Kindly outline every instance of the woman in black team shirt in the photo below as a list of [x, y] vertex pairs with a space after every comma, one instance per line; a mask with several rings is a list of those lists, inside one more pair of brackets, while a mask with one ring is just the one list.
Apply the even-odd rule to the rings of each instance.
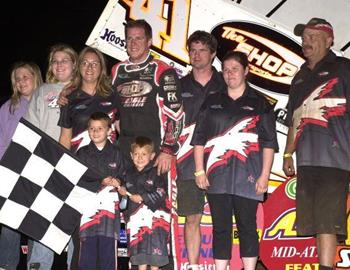
[[[70, 87], [72, 93], [67, 96], [68, 100], [68, 104], [61, 108], [60, 118], [58, 124], [61, 128], [61, 132], [59, 142], [64, 146], [72, 151], [72, 153], [76, 153], [80, 147], [90, 144], [90, 139], [88, 133], [88, 121], [91, 115], [96, 112], [103, 112], [109, 115], [113, 123], [115, 122], [115, 114], [116, 110], [115, 97], [111, 89], [111, 81], [107, 74], [106, 63], [102, 53], [95, 49], [90, 47], [85, 47], [80, 53], [78, 58], [79, 74], [79, 79], [76, 84]], [[74, 246], [73, 258], [71, 265], [71, 269], [77, 269], [78, 265], [80, 245], [78, 232], [79, 228], [72, 235]], [[112, 142], [116, 139], [114, 124], [110, 138]]]
[[[58, 125], [62, 127], [59, 142], [74, 153], [82, 146], [89, 144], [90, 140], [88, 135], [87, 128], [88, 120], [92, 114], [99, 111], [108, 114], [114, 124], [116, 110], [115, 97], [111, 89], [111, 81], [107, 74], [106, 63], [102, 53], [95, 49], [90, 47], [86, 47], [80, 52], [78, 60], [80, 81], [76, 85], [71, 87], [73, 90], [71, 94], [67, 96], [68, 100], [68, 104], [62, 107]], [[111, 141], [115, 141], [115, 129], [112, 127]]]
[[231, 51], [222, 60], [223, 77], [227, 85], [227, 91], [211, 95], [202, 106], [198, 119], [191, 144], [194, 145], [194, 153], [196, 169], [195, 176], [198, 187], [206, 190], [213, 221], [213, 254], [217, 270], [226, 269], [231, 257], [232, 233], [232, 214], [234, 209], [240, 244], [240, 254], [245, 270], [254, 270], [259, 252], [259, 247], [256, 220], [257, 203], [263, 199], [263, 194], [267, 191], [269, 174], [273, 163], [274, 152], [278, 148], [276, 134], [273, 108], [262, 94], [252, 89], [246, 81], [246, 77], [249, 71], [247, 57], [244, 53]]

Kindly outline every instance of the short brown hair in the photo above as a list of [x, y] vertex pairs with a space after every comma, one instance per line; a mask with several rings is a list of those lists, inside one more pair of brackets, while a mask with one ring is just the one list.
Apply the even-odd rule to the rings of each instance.
[[105, 113], [103, 112], [98, 111], [100, 112], [96, 112], [92, 114], [91, 115], [88, 122], [88, 126], [90, 126], [91, 121], [102, 121], [106, 122], [108, 127], [111, 128], [112, 124], [111, 118]]
[[125, 26], [125, 38], [127, 38], [127, 30], [131, 28], [140, 28], [144, 29], [145, 34], [148, 39], [152, 39], [152, 28], [149, 23], [145, 20], [144, 19], [141, 19], [137, 20], [129, 20]]
[[151, 153], [154, 152], [154, 145], [153, 141], [149, 138], [144, 136], [137, 136], [134, 141], [131, 145], [131, 152], [133, 153], [137, 147], [141, 148], [145, 147], [149, 148], [149, 149]]
[[187, 41], [187, 47], [189, 51], [191, 48], [191, 44], [200, 42], [208, 47], [211, 53], [216, 53], [217, 49], [218, 43], [215, 37], [211, 34], [205, 31], [199, 30], [197, 30], [190, 35]]

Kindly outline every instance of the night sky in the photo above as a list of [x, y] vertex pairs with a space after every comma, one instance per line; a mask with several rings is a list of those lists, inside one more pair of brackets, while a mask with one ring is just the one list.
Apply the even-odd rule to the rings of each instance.
[[[83, 48], [85, 47], [85, 43], [93, 28], [106, 5], [109, 0], [86, 0], [30, 1], [9, 1], [3, 1], [0, 5], [1, 52], [0, 79], [1, 88], [0, 103], [1, 104], [8, 99], [11, 93], [10, 76], [10, 70], [13, 63], [20, 60], [33, 61], [37, 63], [41, 69], [44, 81], [47, 65], [47, 58], [50, 46], [60, 42], [66, 43], [70, 45], [79, 52]], [[109, 66], [118, 61], [107, 56]]]

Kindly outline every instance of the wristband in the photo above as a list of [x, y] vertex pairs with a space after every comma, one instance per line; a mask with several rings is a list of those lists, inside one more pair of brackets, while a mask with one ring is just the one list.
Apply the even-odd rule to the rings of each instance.
[[283, 156], [283, 158], [291, 158], [292, 157], [292, 153], [285, 153]]
[[194, 172], [194, 176], [196, 176], [197, 177], [205, 174], [205, 171], [203, 170], [198, 171]]

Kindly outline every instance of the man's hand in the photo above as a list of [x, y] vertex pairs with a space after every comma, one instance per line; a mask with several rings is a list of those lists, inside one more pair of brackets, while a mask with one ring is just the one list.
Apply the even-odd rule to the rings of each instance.
[[283, 170], [286, 176], [291, 176], [295, 175], [295, 171], [293, 159], [292, 157], [286, 157], [288, 158], [283, 158]]
[[162, 152], [158, 155], [158, 156], [156, 160], [154, 166], [156, 167], [157, 165], [157, 174], [159, 175], [167, 172], [170, 171], [172, 161], [175, 157], [172, 155]]

